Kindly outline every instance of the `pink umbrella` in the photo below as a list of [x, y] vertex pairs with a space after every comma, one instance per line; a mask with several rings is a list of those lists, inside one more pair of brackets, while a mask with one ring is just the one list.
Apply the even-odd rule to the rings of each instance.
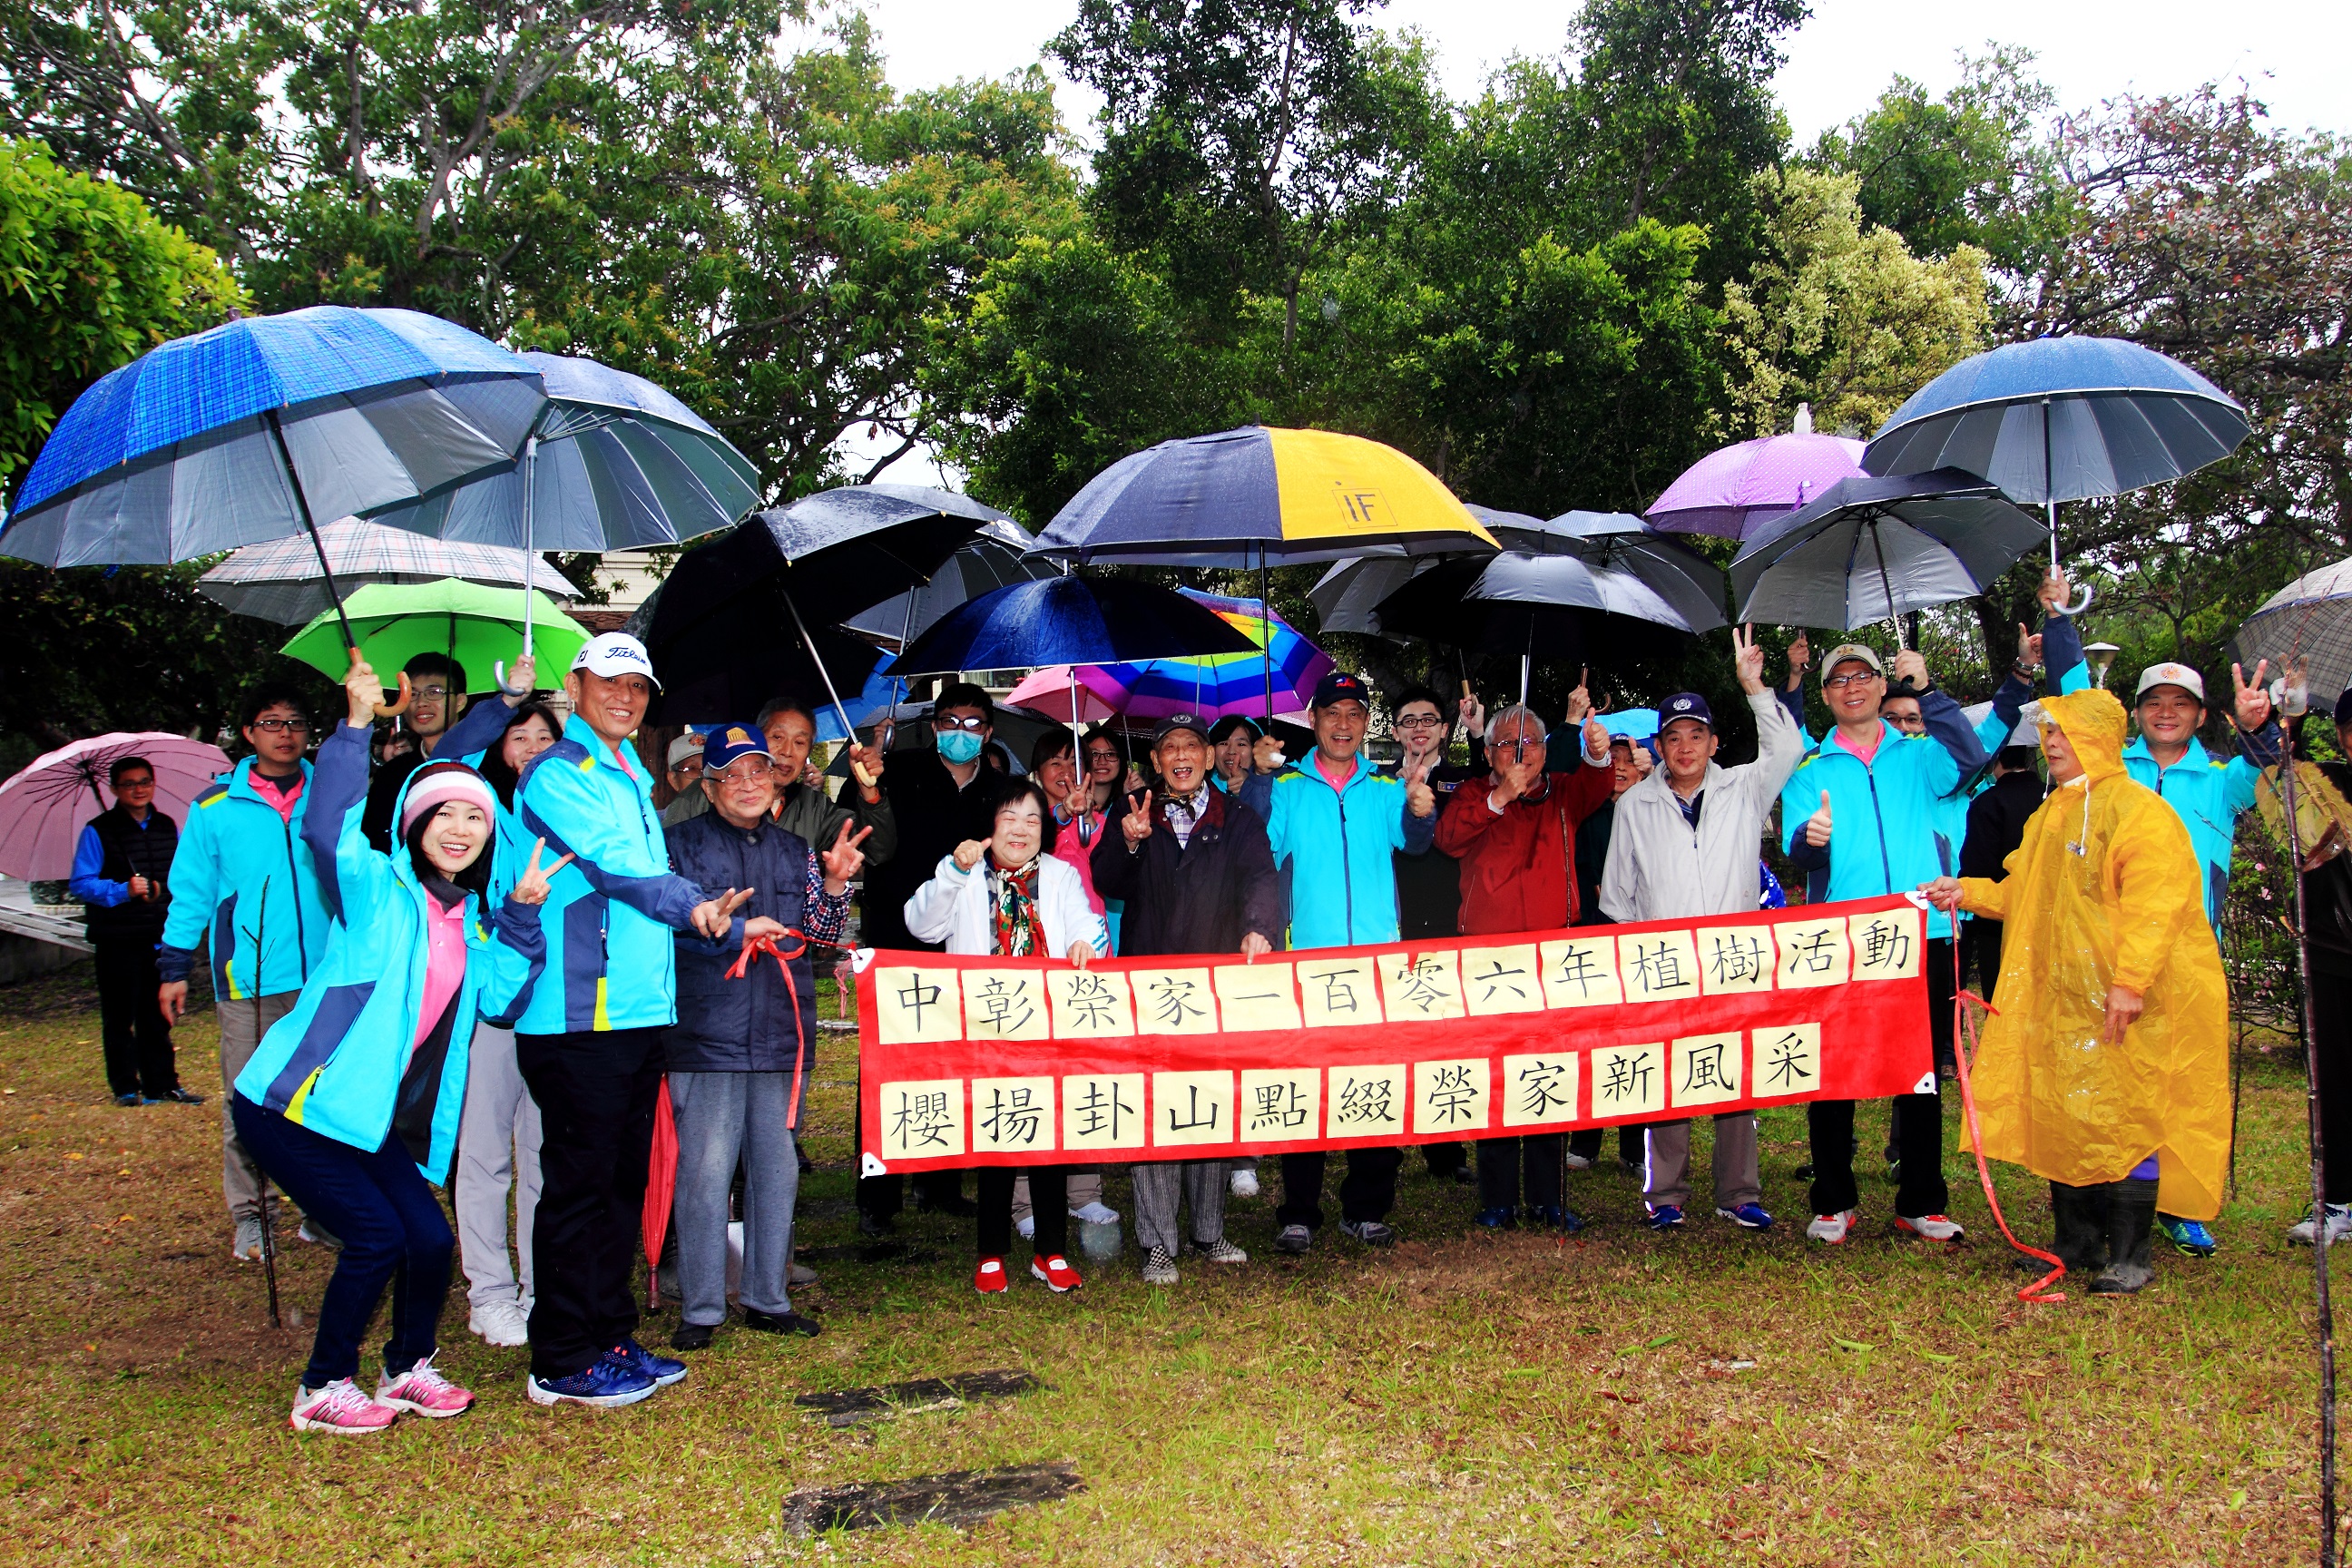
[[1745, 541], [1755, 529], [1810, 503], [1839, 480], [1863, 476], [1860, 462], [1865, 444], [1859, 440], [1813, 434], [1809, 416], [1801, 409], [1793, 433], [1747, 441], [1715, 451], [1685, 471], [1643, 515], [1663, 531], [1714, 534]]
[[1055, 665], [1038, 668], [1012, 689], [1003, 701], [1068, 725], [1097, 724], [1115, 717], [1119, 710], [1116, 705], [1124, 693], [1116, 682], [1108, 679], [1100, 667]]
[[0, 874], [25, 879], [60, 879], [68, 876], [81, 828], [114, 802], [106, 780], [110, 766], [119, 758], [135, 755], [146, 759], [154, 771], [157, 785], [154, 805], [183, 823], [193, 800], [232, 764], [218, 746], [168, 732], [111, 732], [79, 741], [42, 756], [0, 785]]

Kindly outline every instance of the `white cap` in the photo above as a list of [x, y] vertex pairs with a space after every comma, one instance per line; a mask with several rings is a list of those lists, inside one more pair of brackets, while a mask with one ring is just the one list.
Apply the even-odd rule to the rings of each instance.
[[596, 636], [582, 647], [569, 668], [574, 672], [585, 670], [609, 679], [627, 674], [642, 675], [659, 690], [662, 686], [654, 674], [649, 654], [639, 640], [624, 633], [611, 632]]
[[2146, 696], [2153, 688], [2162, 685], [2177, 686], [2189, 691], [2202, 706], [2207, 700], [2201, 676], [2189, 667], [2176, 662], [2166, 662], [2148, 667], [2140, 675], [2136, 694], [2136, 700]]
[[672, 741], [667, 752], [667, 767], [673, 771], [688, 759], [699, 760], [705, 746], [704, 737], [690, 730]]

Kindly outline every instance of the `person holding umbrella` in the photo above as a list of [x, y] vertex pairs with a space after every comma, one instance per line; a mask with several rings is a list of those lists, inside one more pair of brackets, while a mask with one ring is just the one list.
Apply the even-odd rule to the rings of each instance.
[[401, 668], [411, 699], [402, 721], [415, 740], [415, 750], [380, 767], [371, 783], [365, 826], [371, 844], [381, 852], [389, 850], [394, 804], [408, 775], [431, 759], [467, 707], [467, 673], [463, 665], [444, 653], [426, 651], [411, 656]]
[[329, 921], [310, 845], [302, 836], [310, 801], [310, 764], [303, 759], [312, 728], [300, 690], [270, 680], [253, 687], [240, 706], [239, 731], [252, 751], [226, 778], [195, 798], [177, 843], [168, 879], [173, 894], [157, 949], [160, 1007], [169, 1021], [184, 1012], [196, 946], [209, 938], [223, 1087], [223, 1190], [234, 1233], [231, 1254], [240, 1261], [262, 1259], [265, 1178], [238, 1136], [227, 1092], [267, 1032], [290, 1010], [324, 952]]
[[853, 773], [837, 803], [827, 796], [821, 783], [812, 783], [804, 776], [817, 731], [814, 706], [798, 697], [778, 697], [764, 704], [756, 724], [765, 742], [780, 783], [776, 821], [812, 846], [831, 847], [846, 826], [860, 834], [866, 867], [878, 867], [895, 855], [898, 837], [896, 816], [880, 782], [887, 767], [881, 749], [850, 740], [847, 751]]
[[106, 1073], [117, 1104], [200, 1103], [202, 1097], [183, 1089], [178, 1082], [169, 1021], [161, 1006], [156, 950], [170, 905], [169, 871], [177, 841], [177, 825], [155, 805], [155, 769], [145, 757], [117, 757], [109, 766], [109, 783], [116, 802], [84, 826], [78, 841], [68, 889], [85, 906], [95, 957]]

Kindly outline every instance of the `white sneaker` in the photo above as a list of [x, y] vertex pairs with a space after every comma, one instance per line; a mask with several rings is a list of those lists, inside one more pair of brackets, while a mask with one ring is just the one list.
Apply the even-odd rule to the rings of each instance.
[[1019, 1218], [1015, 1223], [1016, 1233], [1024, 1240], [1034, 1239], [1034, 1214]]
[[1179, 1283], [1180, 1274], [1173, 1258], [1166, 1250], [1154, 1247], [1148, 1251], [1141, 1273], [1143, 1283], [1158, 1287], [1171, 1287]]
[[237, 1220], [232, 1245], [232, 1258], [240, 1262], [259, 1261], [262, 1257], [262, 1237], [260, 1221], [257, 1216]]
[[[2326, 1240], [2330, 1247], [2352, 1235], [2352, 1205], [2327, 1204], [2326, 1207]], [[2314, 1245], [2316, 1231], [2313, 1217], [2306, 1215], [2287, 1230], [2286, 1237], [2290, 1243], [2307, 1246]]]
[[341, 1378], [317, 1390], [299, 1385], [289, 1418], [292, 1428], [299, 1431], [317, 1431], [338, 1435], [367, 1435], [383, 1430], [394, 1422], [399, 1412], [362, 1393], [350, 1378]]
[[1814, 1216], [1807, 1226], [1807, 1236], [1811, 1239], [1830, 1244], [1841, 1244], [1846, 1240], [1852, 1227], [1859, 1219], [1859, 1209], [1851, 1209], [1836, 1214]]
[[527, 1344], [529, 1340], [527, 1320], [517, 1300], [494, 1299], [470, 1307], [467, 1329], [491, 1346], [511, 1348]]
[[1962, 1226], [1942, 1214], [1917, 1216], [1897, 1216], [1896, 1229], [1930, 1240], [1948, 1242], [1963, 1239], [1966, 1235]]
[[1115, 1225], [1121, 1219], [1118, 1212], [1108, 1208], [1097, 1200], [1090, 1202], [1079, 1208], [1067, 1210], [1069, 1216], [1088, 1224], [1100, 1225]]
[[1569, 1170], [1583, 1170], [1591, 1168], [1593, 1163], [1592, 1159], [1570, 1152], [1563, 1154], [1563, 1163]]
[[1230, 1177], [1230, 1192], [1233, 1196], [1242, 1198], [1255, 1198], [1260, 1194], [1260, 1187], [1257, 1173], [1254, 1168], [1244, 1168], [1233, 1171]]
[[1247, 1252], [1221, 1236], [1213, 1241], [1206, 1243], [1196, 1243], [1196, 1249], [1207, 1260], [1213, 1263], [1231, 1265], [1245, 1264], [1248, 1260]]

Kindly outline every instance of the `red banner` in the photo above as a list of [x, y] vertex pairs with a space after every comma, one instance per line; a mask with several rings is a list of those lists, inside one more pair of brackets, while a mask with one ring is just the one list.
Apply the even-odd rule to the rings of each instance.
[[1080, 972], [1064, 961], [866, 951], [857, 955], [863, 1173], [992, 1164], [1113, 1163], [1492, 1137], [1724, 1112], [1778, 1103], [1887, 1097], [1934, 1089], [1920, 907], [1897, 897], [1736, 916], [1273, 954], [1251, 963], [1230, 954], [1107, 960]]

